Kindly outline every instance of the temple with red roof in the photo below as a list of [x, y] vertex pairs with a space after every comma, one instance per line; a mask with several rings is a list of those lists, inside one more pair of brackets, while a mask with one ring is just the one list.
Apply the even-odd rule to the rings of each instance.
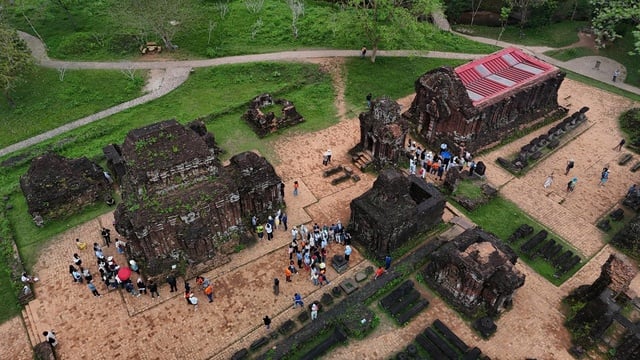
[[524, 53], [516, 48], [507, 48], [455, 68], [443, 67], [432, 70], [422, 75], [415, 83], [416, 94], [410, 109], [404, 114], [414, 124], [419, 135], [430, 145], [437, 147], [442, 143], [446, 143], [455, 150], [465, 149], [472, 152], [485, 148], [512, 134], [516, 130], [527, 127], [559, 108], [557, 100], [557, 92], [566, 75], [554, 66]]

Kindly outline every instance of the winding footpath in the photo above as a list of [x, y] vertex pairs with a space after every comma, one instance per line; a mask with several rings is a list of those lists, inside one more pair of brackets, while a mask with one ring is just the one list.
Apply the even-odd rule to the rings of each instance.
[[[153, 70], [161, 77], [151, 91], [142, 96], [72, 122], [1, 149], [0, 156], [4, 156], [13, 152], [21, 150], [64, 133], [138, 105], [154, 100], [174, 90], [186, 81], [192, 68], [220, 66], [218, 65], [271, 61], [302, 61], [315, 58], [352, 57], [359, 55], [359, 51], [330, 49], [291, 51], [225, 57], [212, 59], [176, 61], [125, 61], [103, 62], [81, 62], [54, 60], [48, 57], [45, 46], [38, 38], [23, 32], [19, 32], [20, 37], [27, 43], [37, 63], [41, 66], [49, 68], [80, 69], [101, 69], [124, 70], [136, 69]], [[524, 50], [552, 64], [601, 81], [607, 81], [615, 69], [623, 68], [620, 64], [603, 57], [587, 57], [564, 62], [546, 56], [542, 53], [552, 49], [545, 47], [525, 47]], [[401, 57], [422, 57], [472, 60], [485, 55], [431, 51], [401, 50], [388, 51], [380, 50], [378, 56]], [[503, 47], [516, 46], [505, 42], [462, 35], [475, 41]], [[640, 89], [618, 82], [612, 84], [620, 88], [640, 95]], [[600, 69], [594, 69], [591, 65], [597, 60], [601, 62]]]

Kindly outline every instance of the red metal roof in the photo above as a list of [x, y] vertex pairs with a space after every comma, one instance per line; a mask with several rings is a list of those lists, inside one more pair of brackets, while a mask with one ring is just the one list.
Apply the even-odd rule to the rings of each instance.
[[557, 69], [556, 67], [526, 54], [515, 48], [507, 48], [488, 56], [457, 67], [455, 71], [462, 81], [473, 104], [477, 105], [492, 98], [496, 97], [510, 90], [531, 82]]

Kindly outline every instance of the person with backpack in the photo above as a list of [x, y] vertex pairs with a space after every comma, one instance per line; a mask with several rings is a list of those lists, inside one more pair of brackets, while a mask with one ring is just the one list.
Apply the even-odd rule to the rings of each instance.
[[209, 303], [212, 303], [213, 301], [213, 291], [212, 284], [210, 283], [204, 288], [204, 292], [207, 297], [208, 297], [209, 301]]

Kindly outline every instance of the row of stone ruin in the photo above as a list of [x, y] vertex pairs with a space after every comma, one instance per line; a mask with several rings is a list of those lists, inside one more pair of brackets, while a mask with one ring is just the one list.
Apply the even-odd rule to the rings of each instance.
[[[304, 121], [303, 116], [298, 113], [294, 105], [291, 101], [284, 99], [275, 99], [269, 94], [264, 93], [251, 100], [248, 110], [244, 113], [242, 117], [260, 138], [284, 128], [290, 127], [298, 124]], [[277, 105], [281, 107], [281, 116], [276, 116], [273, 112], [263, 113], [262, 109], [273, 105]]]
[[546, 148], [552, 150], [559, 146], [561, 138], [568, 134], [578, 126], [587, 120], [586, 113], [590, 108], [584, 107], [547, 131], [547, 134], [540, 135], [529, 142], [529, 144], [522, 146], [519, 153], [514, 160], [510, 160], [500, 157], [497, 160], [500, 165], [512, 172], [518, 172], [523, 170], [529, 166], [531, 161], [539, 160], [543, 155], [542, 151]]
[[379, 301], [382, 308], [389, 312], [394, 319], [401, 325], [403, 325], [409, 321], [415, 316], [429, 305], [429, 301], [423, 298], [421, 294], [415, 289], [412, 281], [408, 280]]

